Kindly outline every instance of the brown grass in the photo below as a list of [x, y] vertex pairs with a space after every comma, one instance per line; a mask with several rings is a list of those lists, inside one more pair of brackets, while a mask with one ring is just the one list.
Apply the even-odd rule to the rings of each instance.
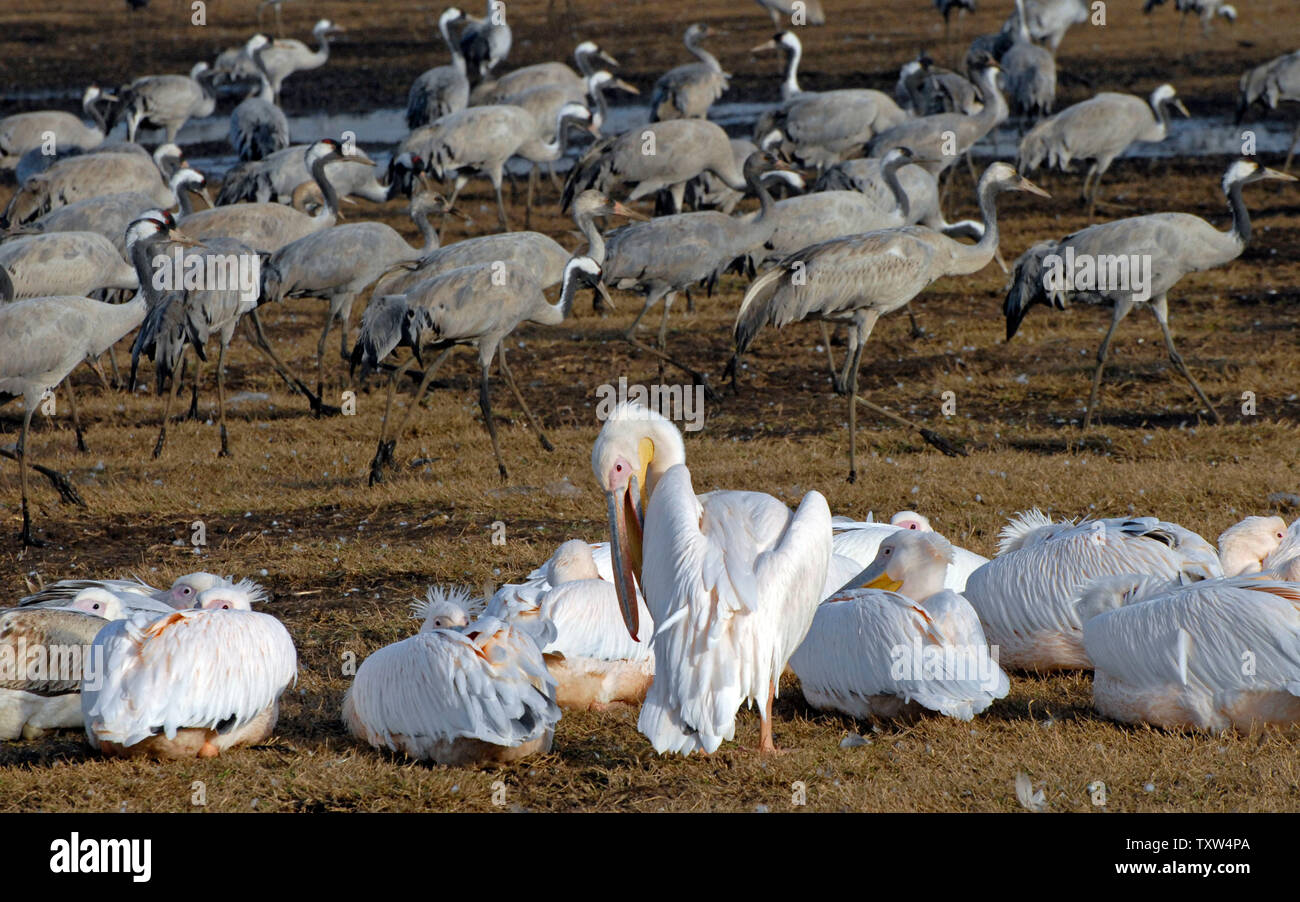
[[[639, 304], [620, 294], [618, 314], [598, 319], [584, 300], [562, 328], [525, 327], [511, 340], [511, 362], [558, 450], [544, 453], [503, 385], [493, 389], [512, 481], [499, 482], [478, 412], [472, 356], [460, 350], [397, 451], [400, 471], [377, 489], [364, 484], [384, 402], [381, 382], [360, 394], [357, 416], [314, 421], [240, 337], [229, 355], [228, 390], [270, 394], [230, 409], [233, 457], [218, 460], [215, 426], [190, 422], [172, 428], [161, 460], [149, 458], [163, 403], [152, 395], [105, 392], [85, 368], [75, 373], [91, 451], [77, 455], [65, 414], [39, 424], [31, 445], [37, 459], [71, 474], [90, 504], [85, 510], [63, 506], [39, 477], [33, 482], [36, 518], [52, 545], [31, 551], [17, 546], [18, 484], [12, 463], [0, 467], [0, 571], [10, 598], [29, 580], [138, 574], [158, 584], [197, 568], [259, 578], [275, 595], [266, 608], [284, 619], [299, 647], [300, 671], [272, 743], [211, 761], [164, 764], [99, 760], [76, 734], [0, 746], [0, 810], [185, 810], [195, 781], [207, 784], [208, 807], [218, 810], [490, 810], [494, 781], [507, 783], [506, 805], [540, 810], [786, 810], [796, 781], [806, 785], [809, 810], [1014, 810], [1017, 771], [1044, 785], [1052, 810], [1089, 810], [1087, 783], [1104, 780], [1114, 810], [1293, 810], [1300, 806], [1296, 737], [1282, 732], [1215, 736], [1117, 726], [1091, 712], [1088, 676], [1013, 677], [1011, 694], [970, 725], [934, 718], [912, 725], [867, 725], [809, 710], [791, 680], [777, 703], [776, 734], [787, 755], [758, 759], [756, 715], [741, 713], [737, 741], [710, 758], [656, 758], [635, 728], [635, 711], [565, 714], [550, 755], [499, 769], [439, 769], [413, 764], [352, 744], [338, 721], [346, 653], [358, 659], [413, 630], [405, 604], [429, 582], [497, 583], [521, 577], [567, 537], [603, 538], [604, 508], [589, 469], [595, 387], [624, 375], [634, 382], [656, 381], [657, 366], [616, 339]], [[901, 316], [882, 322], [867, 349], [862, 377], [869, 397], [969, 443], [970, 457], [946, 459], [907, 432], [867, 419], [859, 428], [866, 459], [858, 483], [846, 485], [845, 400], [831, 395], [812, 324], [759, 335], [738, 394], [709, 407], [706, 430], [687, 439], [695, 486], [762, 489], [793, 503], [810, 488], [826, 492], [837, 514], [918, 508], [955, 541], [989, 555], [1006, 516], [1033, 505], [1064, 515], [1159, 514], [1212, 537], [1241, 516], [1275, 510], [1269, 493], [1296, 491], [1300, 403], [1295, 331], [1300, 319], [1300, 190], [1250, 189], [1257, 239], [1234, 265], [1185, 279], [1171, 297], [1171, 319], [1185, 358], [1228, 422], [1218, 429], [1198, 422], [1190, 389], [1168, 370], [1155, 323], [1138, 313], [1121, 329], [1103, 388], [1102, 425], [1083, 435], [1077, 426], [1105, 311], [1035, 309], [1014, 341], [1004, 343], [999, 270], [939, 283], [914, 305], [929, 337], [913, 341]], [[1217, 184], [1223, 161], [1121, 162], [1108, 179], [1108, 197], [1136, 212], [1176, 208], [1227, 222]], [[731, 277], [692, 314], [674, 309], [669, 347], [717, 376], [744, 283]], [[1004, 204], [1004, 255], [1081, 226], [1076, 177], [1046, 177], [1053, 201], [1016, 197]], [[654, 71], [679, 57], [671, 39], [637, 43], [651, 7], [592, 8], [593, 32], [640, 71]], [[265, 311], [268, 333], [298, 371], [310, 370], [324, 304], [297, 300]], [[1269, 56], [1285, 29], [1257, 25], [1261, 4], [1232, 33], [1222, 26], [1196, 59], [1222, 83], [1240, 67], [1217, 56]], [[922, 5], [884, 30], [868, 67], [883, 73], [936, 33], [937, 16]], [[1150, 65], [1165, 59], [1136, 21], [1109, 58], [1105, 88], [1136, 79], [1135, 45]], [[714, 3], [748, 47], [769, 30], [754, 6]], [[479, 223], [453, 226], [447, 240], [493, 227], [489, 195], [478, 185], [462, 205]], [[348, 3], [320, 6], [367, 38], [397, 27], [392, 15], [371, 25]], [[398, 204], [356, 210], [416, 236]], [[572, 247], [571, 226], [551, 205], [539, 225]], [[30, 60], [57, 60], [72, 37], [27, 48]], [[210, 544], [197, 555], [187, 542], [193, 519], [205, 521]], [[1089, 42], [1072, 32], [1063, 59], [1080, 61]], [[952, 195], [970, 216], [970, 181], [962, 175]], [[182, 35], [153, 52], [189, 60]], [[0, 409], [6, 441], [15, 437], [19, 410]], [[210, 365], [200, 404], [205, 416], [216, 403]], [[956, 392], [957, 417], [940, 416], [941, 392]], [[1259, 415], [1242, 416], [1239, 398], [1254, 391]], [[332, 396], [342, 389], [344, 368], [331, 357]], [[506, 523], [507, 545], [491, 545], [490, 524]], [[991, 30], [1001, 13], [980, 10], [979, 30]], [[871, 745], [840, 748], [849, 733], [868, 735]], [[831, 46], [839, 38], [827, 28], [808, 42]], [[1248, 35], [1262, 45], [1245, 51], [1231, 41]], [[860, 38], [870, 25], [861, 19], [846, 30]], [[288, 5], [288, 21], [316, 16]], [[749, 68], [770, 89], [770, 69]], [[849, 4], [830, 4], [843, 21]]]

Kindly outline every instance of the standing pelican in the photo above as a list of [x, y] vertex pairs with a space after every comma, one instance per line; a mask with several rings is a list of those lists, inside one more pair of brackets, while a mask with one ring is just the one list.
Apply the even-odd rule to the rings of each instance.
[[1077, 608], [1080, 592], [1094, 579], [1111, 574], [1140, 573], [1164, 580], [1217, 578], [1222, 575], [1220, 561], [1212, 546], [1201, 537], [1182, 527], [1150, 517], [1054, 522], [1036, 510], [1018, 515], [1002, 530], [998, 556], [969, 576], [964, 594], [979, 614], [990, 643], [999, 646], [1004, 667], [1045, 671], [1092, 667], [1083, 645], [1082, 622]]
[[270, 736], [278, 719], [280, 694], [296, 679], [297, 655], [289, 633], [276, 617], [247, 609], [251, 599], [238, 587], [216, 587], [198, 595], [196, 610], [179, 611], [154, 619], [144, 614], [113, 623], [98, 634], [93, 648], [102, 650], [105, 671], [101, 685], [82, 689], [82, 708], [88, 742], [106, 755], [165, 758], [214, 757], [235, 746], [260, 743]]
[[641, 639], [635, 587], [639, 584], [654, 622], [652, 641], [656, 676], [641, 710], [638, 727], [658, 752], [714, 752], [724, 740], [734, 739], [736, 711], [746, 701], [762, 705], [759, 751], [774, 752], [771, 717], [780, 674], [810, 626], [822, 589], [831, 552], [831, 516], [824, 496], [809, 491], [793, 515], [783, 503], [766, 494], [736, 490], [695, 495], [680, 432], [669, 420], [641, 406], [621, 404], [605, 422], [592, 450], [592, 466], [607, 499], [616, 589], [625, 624], [634, 639]]
[[938, 533], [901, 530], [882, 541], [875, 559], [846, 588], [819, 605], [806, 638], [789, 661], [806, 699], [815, 709], [840, 711], [855, 717], [915, 715], [923, 708], [967, 722], [1009, 691], [1009, 681], [988, 646], [976, 612], [961, 595], [945, 587], [945, 573], [952, 563], [952, 545]]
[[1047, 193], [1019, 175], [1006, 163], [991, 163], [977, 185], [984, 232], [978, 243], [970, 246], [925, 228], [913, 226], [881, 230], [822, 242], [792, 255], [753, 281], [744, 296], [734, 329], [735, 350], [724, 374], [735, 380], [739, 359], [763, 325], [780, 327], [809, 318], [850, 324], [849, 349], [842, 373], [834, 374], [836, 390], [849, 394], [850, 467], [848, 481], [856, 481], [856, 417], [858, 373], [863, 348], [880, 316], [899, 310], [940, 277], [977, 273], [992, 260], [1000, 240], [996, 218], [996, 196], [1003, 191], [1026, 191], [1045, 197]]
[[1130, 574], [1099, 580], [1085, 591], [1079, 606], [1084, 620], [1083, 642], [1094, 665], [1093, 700], [1102, 715], [1124, 722], [1218, 731], [1234, 728], [1247, 732], [1268, 723], [1292, 725], [1300, 721], [1300, 584], [1265, 575], [1228, 577], [1185, 585], [1156, 586], [1149, 578]]
[[[1135, 308], [1147, 305], [1157, 319], [1171, 363], [1188, 382], [1216, 424], [1223, 422], [1216, 409], [1194, 378], [1175, 347], [1168, 323], [1168, 292], [1188, 273], [1211, 269], [1231, 262], [1243, 253], [1252, 235], [1250, 216], [1242, 198], [1242, 187], [1268, 178], [1296, 182], [1296, 177], [1261, 166], [1250, 159], [1230, 163], [1221, 183], [1232, 214], [1232, 226], [1222, 232], [1200, 217], [1184, 213], [1157, 213], [1094, 225], [1055, 241], [1039, 242], [1018, 258], [1004, 305], [1008, 341], [1014, 336], [1027, 312], [1037, 303], [1063, 310], [1072, 299], [1112, 307], [1112, 320], [1097, 353], [1097, 363], [1082, 426], [1090, 427], [1097, 403], [1100, 383], [1111, 343], [1120, 322]], [[1073, 271], [1065, 273], [1066, 261], [1093, 262], [1093, 280], [1086, 282]], [[1109, 275], [1103, 270], [1111, 260], [1127, 265], [1123, 273], [1114, 268]]]

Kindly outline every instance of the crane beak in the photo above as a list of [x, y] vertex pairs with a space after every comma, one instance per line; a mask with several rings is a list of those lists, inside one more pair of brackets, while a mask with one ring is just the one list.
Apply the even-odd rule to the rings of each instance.
[[1186, 118], [1190, 118], [1190, 113], [1184, 104], [1181, 99], [1176, 98], [1173, 104], [1176, 109]]
[[751, 54], [754, 54], [776, 49], [777, 45], [776, 41], [773, 39], [765, 42], [750, 49]]
[[199, 190], [200, 195], [204, 200], [209, 208], [216, 207], [206, 186]]
[[630, 219], [641, 221], [649, 221], [650, 218], [633, 209], [626, 206], [619, 202], [613, 201], [601, 211], [601, 215], [618, 215], [626, 217]]
[[610, 54], [602, 49], [597, 51], [597, 58], [601, 60], [610, 67], [618, 68], [619, 64], [617, 60]]
[[168, 238], [175, 243], [185, 247], [196, 247], [201, 246], [201, 242], [189, 237], [178, 229], [173, 228], [168, 231]]
[[617, 312], [617, 308], [603, 281], [596, 282], [595, 289], [602, 299], [609, 307], [611, 311]]
[[1273, 179], [1285, 181], [1298, 181], [1297, 177], [1284, 172], [1265, 167], [1262, 171], [1262, 178], [1269, 179]]
[[1050, 193], [1022, 176], [1019, 176], [1015, 186], [1018, 190], [1022, 190], [1045, 198], [1051, 198]]
[[611, 83], [612, 86], [632, 95], [639, 95], [640, 91], [633, 85], [621, 79], [616, 79]]
[[639, 641], [639, 617], [636, 586], [642, 563], [643, 522], [638, 503], [639, 495], [636, 478], [632, 476], [625, 490], [607, 492], [606, 496], [611, 535], [611, 551], [615, 586], [624, 623], [634, 641]]

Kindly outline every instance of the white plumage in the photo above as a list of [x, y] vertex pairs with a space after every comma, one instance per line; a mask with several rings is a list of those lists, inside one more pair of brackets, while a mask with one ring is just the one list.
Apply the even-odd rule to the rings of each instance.
[[1169, 580], [1214, 578], [1223, 575], [1216, 551], [1203, 538], [1177, 525], [1149, 517], [1055, 522], [1036, 510], [1016, 516], [1003, 531], [998, 556], [969, 576], [964, 595], [978, 613], [990, 644], [1000, 647], [1000, 659], [1004, 667], [1044, 670], [1092, 667], [1082, 642], [1082, 623], [1075, 608], [1081, 592], [1092, 581], [1103, 576], [1136, 572]]
[[233, 586], [246, 593], [250, 602], [264, 601], [265, 592], [256, 584], [246, 580], [237, 584], [216, 574], [199, 571], [178, 577], [168, 589], [156, 589], [139, 579], [121, 580], [116, 579], [96, 580], [71, 579], [58, 581], [42, 587], [36, 592], [20, 599], [19, 606], [62, 606], [88, 588], [101, 588], [116, 596], [129, 611], [152, 611], [158, 613], [167, 613], [173, 609], [184, 609], [193, 607], [198, 596], [206, 590], [221, 586]]
[[870, 585], [896, 585], [899, 592], [878, 588], [854, 588], [837, 594], [819, 606], [807, 636], [790, 660], [807, 702], [818, 709], [838, 711], [860, 718], [916, 713], [917, 706], [967, 721], [1009, 692], [1009, 681], [988, 647], [975, 610], [961, 595], [942, 587], [953, 546], [940, 535], [900, 529], [881, 543], [880, 552], [862, 576]]
[[1247, 730], [1264, 723], [1294, 723], [1300, 720], [1300, 583], [1281, 581], [1262, 574], [1224, 578], [1153, 590], [1138, 577], [1116, 577], [1093, 586], [1087, 594], [1088, 612], [1114, 607], [1085, 621], [1084, 643], [1094, 666], [1094, 703], [1100, 713], [1124, 722], [1144, 722], [1167, 727], [1195, 727], [1218, 730], [1235, 727]]
[[[487, 615], [462, 628], [440, 628], [436, 623], [441, 616], [456, 620], [454, 608], [468, 596], [433, 599], [423, 608], [427, 619], [418, 634], [378, 650], [363, 662], [343, 703], [343, 721], [354, 735], [376, 748], [385, 748], [441, 764], [461, 764], [484, 760], [507, 761], [548, 750], [560, 714], [554, 698], [555, 684], [547, 672], [538, 643], [554, 636], [554, 629], [543, 617], [527, 625]], [[508, 614], [517, 612], [507, 601], [500, 602]]]
[[[161, 757], [214, 756], [235, 745], [260, 742], [269, 736], [278, 717], [278, 698], [297, 676], [296, 649], [285, 627], [273, 616], [246, 610], [187, 610], [152, 619], [144, 612], [110, 625], [97, 636], [94, 644], [103, 649], [105, 672], [100, 686], [83, 686], [82, 709], [90, 745], [112, 754], [145, 754]], [[214, 591], [228, 593], [236, 590], [220, 587]]]
[[655, 678], [641, 710], [638, 727], [658, 752], [712, 751], [734, 736], [736, 711], [745, 701], [763, 704], [760, 750], [772, 750], [771, 703], [784, 665], [808, 629], [824, 583], [830, 552], [830, 513], [823, 495], [810, 491], [794, 514], [776, 498], [754, 492], [721, 491], [695, 495], [680, 434], [670, 421], [643, 407], [623, 404], [608, 418], [593, 448], [593, 469], [609, 503], [617, 590], [630, 633], [642, 632], [628, 600], [633, 599], [632, 576], [640, 578], [647, 607], [654, 619]]

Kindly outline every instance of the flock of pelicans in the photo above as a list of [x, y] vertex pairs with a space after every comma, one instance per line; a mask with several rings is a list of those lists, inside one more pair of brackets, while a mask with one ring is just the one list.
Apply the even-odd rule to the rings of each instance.
[[[608, 91], [637, 92], [610, 71], [617, 61], [590, 40], [573, 57], [497, 74], [512, 42], [503, 2], [491, 0], [482, 20], [450, 8], [437, 21], [452, 60], [419, 76], [408, 94], [409, 135], [393, 148], [385, 172], [346, 135], [293, 146], [278, 98], [287, 77], [325, 65], [337, 26], [324, 19], [312, 30], [318, 46], [257, 35], [184, 75], [144, 76], [114, 92], [89, 87], [82, 103], [95, 124], [52, 110], [0, 118], [0, 163], [19, 177], [0, 236], [0, 399], [24, 398], [19, 464], [24, 542], [37, 545], [28, 508], [28, 434], [35, 409], [63, 385], [80, 448], [85, 448], [69, 373], [104, 354], [133, 332], [130, 384], [146, 360], [167, 403], [153, 455], [159, 455], [191, 359], [191, 413], [213, 338], [221, 454], [228, 452], [223, 361], [238, 326], [317, 415], [330, 414], [326, 344], [335, 321], [352, 371], [388, 373], [390, 399], [415, 363], [420, 385], [400, 424], [383, 423], [369, 478], [381, 481], [417, 403], [455, 346], [477, 349], [482, 413], [501, 475], [506, 476], [488, 389], [494, 361], [545, 448], [551, 446], [514, 380], [503, 341], [522, 323], [562, 324], [580, 288], [611, 308], [610, 288], [643, 294], [643, 310], [624, 338], [707, 387], [707, 376], [666, 351], [669, 307], [732, 269], [752, 277], [735, 321], [730, 377], [762, 328], [819, 319], [836, 392], [849, 395], [850, 481], [856, 474], [857, 381], [864, 346], [880, 316], [900, 310], [937, 279], [979, 272], [998, 256], [997, 197], [1008, 190], [1047, 195], [1025, 173], [1087, 161], [1082, 194], [1092, 217], [1103, 173], [1134, 143], [1164, 140], [1172, 112], [1188, 112], [1170, 84], [1144, 97], [1105, 92], [1054, 114], [1055, 52], [1070, 27], [1088, 19], [1083, 0], [1018, 0], [1000, 32], [975, 39], [963, 75], [922, 56], [904, 66], [894, 95], [866, 88], [811, 92], [798, 83], [802, 46], [795, 30], [781, 30], [762, 47], [784, 54], [781, 102], [760, 116], [751, 139], [733, 139], [707, 116], [730, 83], [699, 24], [685, 30], [692, 62], [663, 74], [650, 97], [650, 123], [607, 135]], [[771, 700], [788, 665], [812, 706], [863, 717], [933, 712], [969, 720], [1008, 692], [1007, 670], [1093, 669], [1096, 708], [1118, 720], [1215, 729], [1300, 719], [1300, 532], [1277, 518], [1251, 517], [1209, 542], [1155, 517], [1053, 523], [1035, 512], [1013, 520], [993, 561], [953, 546], [911, 511], [886, 524], [833, 519], [823, 496], [811, 491], [794, 514], [774, 497], [750, 492], [694, 493], [678, 427], [645, 408], [623, 405], [603, 424], [591, 461], [608, 501], [609, 543], [568, 542], [527, 581], [472, 604], [465, 593], [436, 589], [420, 607], [421, 631], [365, 660], [343, 704], [343, 722], [364, 742], [444, 763], [513, 758], [548, 749], [561, 708], [641, 703], [640, 728], [659, 752], [713, 751], [733, 737], [736, 711], [747, 701], [763, 708], [760, 748], [772, 749]], [[291, 636], [274, 616], [250, 610], [261, 589], [199, 572], [164, 590], [124, 581], [55, 583], [0, 614], [0, 738], [84, 725], [91, 744], [107, 753], [203, 757], [269, 737], [297, 660]], [[1219, 415], [1178, 355], [1168, 324], [1167, 294], [1186, 273], [1230, 263], [1252, 238], [1243, 187], [1288, 175], [1244, 158], [1228, 165], [1221, 184], [1233, 218], [1227, 231], [1186, 213], [1162, 213], [1105, 222], [1032, 246], [1013, 266], [1004, 310], [1010, 339], [1030, 307], [1079, 301], [1113, 307], [1084, 421], [1091, 423], [1110, 342], [1121, 319], [1143, 305], [1156, 315], [1171, 360], [1216, 423]], [[574, 253], [537, 231], [511, 231], [501, 191], [509, 160], [528, 165], [528, 217], [544, 170], [552, 177], [576, 130], [592, 136], [560, 193], [586, 244]], [[329, 301], [310, 386], [280, 361], [258, 318], [259, 305], [304, 295]], [[186, 121], [213, 115], [223, 83], [250, 86], [230, 118], [230, 142], [239, 160], [213, 199], [175, 140]], [[1023, 129], [1016, 165], [993, 161], [977, 180], [980, 220], [947, 221], [941, 208], [953, 165], [1014, 113]], [[491, 180], [502, 232], [442, 246], [432, 216], [455, 215], [460, 190], [476, 175]], [[1150, 285], [1060, 285], [1044, 277], [1054, 258], [1149, 256]], [[1239, 114], [1300, 99], [1300, 50], [1260, 65], [1241, 77]], [[381, 222], [341, 223], [340, 203], [405, 197], [424, 242], [418, 248]], [[27, 666], [29, 651], [84, 647], [95, 670], [73, 675]], [[818, 4], [758, 0], [778, 25], [824, 22]], [[641, 316], [662, 306], [657, 344], [637, 338]], [[1180, 11], [1236, 18], [1224, 4], [1177, 0]], [[847, 354], [837, 368], [827, 329], [847, 326]], [[348, 341], [352, 303], [369, 290], [356, 342]], [[31, 464], [67, 497], [77, 495], [60, 473]], [[135, 140], [148, 127], [164, 130], [152, 153]], [[161, 260], [185, 278], [159, 279]], [[635, 220], [605, 232], [607, 218]], [[654, 217], [630, 206], [652, 200]], [[757, 210], [734, 210], [749, 195]]]
[[[473, 602], [464, 590], [434, 588], [415, 608], [419, 632], [373, 653], [361, 663], [342, 702], [342, 720], [351, 734], [369, 745], [442, 764], [508, 761], [549, 750], [562, 710], [640, 703], [639, 728], [658, 753], [711, 753], [734, 736], [737, 711], [746, 703], [761, 707], [760, 751], [774, 751], [772, 703], [788, 666], [811, 707], [861, 718], [975, 717], [1009, 692], [1008, 671], [1092, 670], [1095, 708], [1121, 722], [1218, 730], [1300, 722], [1300, 521], [1253, 515], [1223, 531], [1216, 548], [1191, 530], [1151, 517], [1055, 522], [1035, 510], [1018, 515], [1003, 529], [997, 555], [991, 560], [951, 544], [918, 512], [900, 512], [888, 524], [833, 517], [823, 495], [809, 491], [794, 512], [773, 496], [742, 490], [695, 494], [679, 428], [643, 405], [623, 404], [605, 421], [592, 450], [592, 470], [608, 501], [609, 542], [567, 541], [525, 581]], [[0, 739], [35, 738], [54, 728], [84, 728], [89, 744], [106, 754], [204, 758], [271, 736], [281, 695], [297, 677], [296, 651], [289, 633], [275, 616], [249, 609], [264, 594], [257, 585], [194, 572], [161, 590], [132, 581], [66, 581], [49, 585], [0, 614]], [[75, 674], [55, 666], [72, 660], [83, 668]]]

